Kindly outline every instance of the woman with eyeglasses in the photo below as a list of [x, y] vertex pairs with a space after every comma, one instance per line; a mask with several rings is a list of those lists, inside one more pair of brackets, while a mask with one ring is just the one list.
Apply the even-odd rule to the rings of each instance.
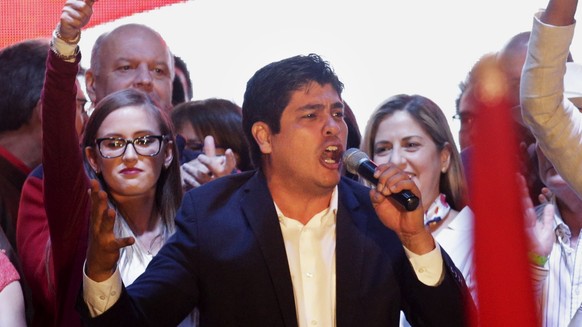
[[[387, 99], [373, 112], [367, 124], [361, 148], [376, 164], [393, 163], [406, 172], [419, 188], [422, 195], [425, 214], [425, 224], [436, 240], [448, 253], [456, 266], [461, 272], [474, 299], [476, 290], [473, 273], [473, 214], [467, 206], [467, 190], [460, 156], [458, 152], [445, 116], [441, 109], [431, 100], [422, 96], [400, 94]], [[402, 324], [407, 325], [403, 318]]]
[[120, 270], [123, 280], [131, 284], [145, 269], [149, 262], [173, 232], [174, 228], [173, 220], [181, 200], [178, 162], [172, 128], [168, 116], [155, 106], [143, 92], [133, 89], [127, 89], [111, 94], [99, 102], [87, 124], [83, 138], [84, 160], [89, 178], [99, 180], [101, 188], [107, 192], [110, 206], [116, 210], [115, 231], [118, 237], [132, 237], [136, 240], [133, 246], [121, 251]]
[[[53, 261], [54, 279], [58, 305], [73, 307], [71, 290], [75, 293], [79, 289], [83, 260], [86, 254], [90, 209], [89, 188], [91, 179], [98, 181], [99, 187], [95, 185], [91, 189], [101, 188], [106, 192], [109, 204], [116, 212], [114, 231], [117, 237], [133, 237], [134, 244], [121, 250], [118, 268], [124, 282], [130, 284], [139, 276], [174, 231], [174, 218], [182, 196], [179, 167], [171, 122], [168, 116], [152, 103], [144, 92], [134, 89], [123, 90], [111, 94], [100, 101], [86, 124], [80, 149], [72, 131], [71, 117], [74, 99], [58, 100], [64, 106], [54, 107], [50, 105], [59, 92], [53, 92], [51, 70], [47, 75], [48, 83], [45, 89], [45, 101], [43, 121], [45, 144], [43, 163], [45, 168], [45, 203], [51, 229], [51, 245]], [[59, 296], [65, 296], [66, 302], [60, 302]]]
[[[57, 28], [60, 33], [53, 38], [47, 62], [46, 78], [41, 99], [42, 109], [44, 186], [43, 193], [50, 238], [46, 244], [34, 244], [29, 248], [46, 253], [42, 275], [46, 275], [44, 282], [49, 284], [51, 308], [42, 308], [52, 313], [55, 318], [37, 322], [43, 326], [81, 326], [81, 321], [75, 305], [81, 286], [90, 228], [91, 202], [89, 190], [104, 189], [110, 209], [116, 211], [112, 229], [117, 237], [131, 239], [133, 244], [119, 252], [120, 260], [117, 268], [125, 283], [130, 284], [145, 271], [147, 265], [174, 232], [174, 219], [182, 197], [179, 166], [172, 123], [167, 113], [163, 111], [141, 89], [132, 88], [111, 93], [98, 102], [87, 122], [80, 142], [75, 126], [76, 108], [76, 77], [80, 56], [77, 49], [71, 56], [62, 52], [70, 40], [61, 35], [65, 30], [60, 24]], [[68, 19], [84, 27], [91, 13], [91, 2], [69, 1], [65, 6], [61, 23], [70, 29], [73, 24]], [[195, 315], [190, 315], [180, 326], [192, 326], [196, 324]]]

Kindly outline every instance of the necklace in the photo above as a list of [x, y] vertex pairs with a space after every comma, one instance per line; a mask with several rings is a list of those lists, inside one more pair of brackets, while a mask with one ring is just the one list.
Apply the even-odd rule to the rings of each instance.
[[[146, 247], [138, 237], [136, 237], [136, 243], [143, 251], [147, 253], [147, 255], [153, 256], [154, 248], [155, 245], [159, 243], [161, 248], [161, 244], [163, 243], [162, 232], [161, 232], [155, 236], [150, 242], [149, 247]], [[157, 247], [157, 250], [159, 250], [159, 247]], [[159, 251], [155, 251], [156, 253]]]

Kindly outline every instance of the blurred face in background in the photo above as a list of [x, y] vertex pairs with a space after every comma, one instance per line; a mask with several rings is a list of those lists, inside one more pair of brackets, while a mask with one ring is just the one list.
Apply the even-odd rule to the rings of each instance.
[[[184, 122], [177, 130], [177, 133], [183, 137], [186, 141], [186, 145], [185, 148], [194, 151], [199, 151], [204, 152], [204, 143], [205, 135], [201, 135], [193, 128], [192, 124], [188, 122]], [[224, 155], [227, 148], [217, 142], [217, 138], [213, 137], [214, 140], [215, 152], [216, 155]]]
[[459, 139], [460, 149], [462, 150], [469, 146], [473, 144], [474, 134], [475, 133], [474, 126], [474, 121], [477, 116], [478, 108], [477, 103], [473, 95], [474, 88], [471, 84], [465, 91], [462, 96], [459, 103], [459, 112], [456, 117], [460, 120]]
[[75, 125], [78, 136], [79, 135], [80, 137], [83, 131], [85, 122], [87, 121], [88, 117], [86, 109], [87, 103], [88, 101], [80, 85], [79, 79], [76, 82], [77, 91], [76, 98], [76, 116]]
[[550, 189], [557, 197], [564, 200], [571, 199], [579, 201], [576, 194], [558, 173], [551, 162], [547, 158], [540, 147], [536, 143], [536, 151], [538, 162], [538, 166], [539, 176], [544, 185]]

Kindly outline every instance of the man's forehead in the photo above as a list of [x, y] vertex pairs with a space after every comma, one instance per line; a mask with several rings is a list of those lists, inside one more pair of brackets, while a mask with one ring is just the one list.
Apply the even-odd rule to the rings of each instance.
[[146, 62], [157, 65], [165, 65], [173, 70], [172, 57], [170, 51], [159, 42], [146, 42], [142, 39], [126, 39], [124, 40], [121, 39], [117, 40], [113, 40], [104, 44], [101, 49], [99, 57], [102, 65], [115, 65], [122, 61], [131, 62]]
[[334, 97], [336, 97], [341, 100], [341, 96], [340, 96], [331, 83], [321, 84], [315, 81], [309, 81], [298, 88], [290, 92], [291, 97], [296, 96], [311, 95], [315, 92], [319, 92], [323, 89], [327, 89], [332, 92]]
[[156, 32], [145, 26], [139, 25], [126, 25], [118, 28], [107, 34], [102, 41], [102, 48], [107, 48], [115, 51], [119, 51], [119, 49], [125, 49], [139, 51], [164, 52], [170, 52], [166, 44], [162, 37]]
[[169, 51], [165, 44], [161, 39], [154, 37], [141, 36], [139, 35], [133, 34], [125, 37], [123, 36], [112, 36], [106, 39], [103, 45], [103, 49], [115, 51], [133, 52], [137, 53], [148, 54], [142, 52], [146, 51], [152, 53], [161, 53], [169, 55]]

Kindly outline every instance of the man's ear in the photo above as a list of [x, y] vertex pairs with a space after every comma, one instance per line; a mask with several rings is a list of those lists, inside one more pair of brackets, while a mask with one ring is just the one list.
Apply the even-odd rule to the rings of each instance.
[[260, 121], [253, 124], [251, 131], [254, 138], [260, 149], [263, 154], [270, 154], [272, 150], [271, 141], [271, 132], [269, 126], [264, 122]]
[[440, 153], [441, 171], [443, 174], [447, 172], [450, 166], [451, 154], [451, 144], [447, 142], [446, 142], [443, 148]]
[[96, 156], [97, 156], [96, 152], [94, 148], [87, 146], [89, 147], [85, 147], [85, 153], [89, 164], [95, 173], [99, 174], [101, 172], [100, 171]]
[[96, 97], [95, 88], [94, 83], [95, 85], [95, 80], [94, 75], [91, 69], [90, 69], [86, 71], [85, 76], [86, 90], [89, 97], [92, 103], [95, 104], [96, 102]]

